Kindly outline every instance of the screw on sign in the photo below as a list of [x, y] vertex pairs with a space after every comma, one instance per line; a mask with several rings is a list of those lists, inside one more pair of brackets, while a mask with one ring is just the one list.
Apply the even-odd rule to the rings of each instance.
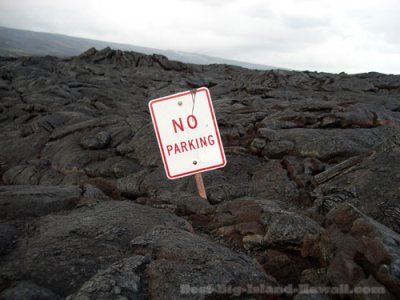
[[209, 91], [206, 87], [180, 93], [152, 100], [149, 103], [149, 107], [166, 174], [169, 179], [174, 179], [191, 175], [195, 175], [196, 182], [199, 193], [202, 198], [206, 199], [206, 195], [201, 173], [202, 172], [224, 167], [226, 164], [226, 159]]

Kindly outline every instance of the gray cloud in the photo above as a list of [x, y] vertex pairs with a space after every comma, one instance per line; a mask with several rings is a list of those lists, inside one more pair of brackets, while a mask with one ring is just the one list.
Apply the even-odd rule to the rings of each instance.
[[298, 15], [300, 16], [292, 15], [284, 15], [282, 19], [286, 26], [290, 27], [291, 28], [300, 30], [313, 28], [320, 27], [327, 27], [331, 25], [329, 20], [325, 18], [318, 17], [312, 16]]

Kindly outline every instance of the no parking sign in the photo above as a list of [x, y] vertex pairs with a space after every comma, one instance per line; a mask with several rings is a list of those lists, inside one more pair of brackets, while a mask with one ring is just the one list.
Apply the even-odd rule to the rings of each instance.
[[167, 176], [170, 180], [223, 167], [226, 165], [226, 159], [209, 91], [206, 87], [156, 99], [149, 101], [149, 108], [161, 153]]

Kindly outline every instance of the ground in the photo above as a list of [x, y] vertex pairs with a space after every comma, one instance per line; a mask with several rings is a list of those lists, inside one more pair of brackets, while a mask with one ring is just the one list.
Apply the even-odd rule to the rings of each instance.
[[[312, 297], [303, 293], [262, 292], [262, 287], [281, 288], [291, 285], [308, 284], [313, 287], [376, 287], [379, 295], [351, 294], [350, 299], [396, 299], [400, 294], [400, 206], [399, 201], [400, 163], [400, 76], [371, 73], [353, 75], [273, 70], [258, 71], [223, 65], [199, 66], [170, 61], [161, 55], [150, 56], [108, 49], [100, 50], [91, 49], [78, 57], [64, 58], [46, 57], [0, 58], [0, 299], [223, 299], [231, 297], [315, 299], [336, 298], [331, 294], [317, 291]], [[202, 86], [209, 87], [227, 158], [226, 168], [203, 173], [209, 202], [205, 202], [197, 194], [193, 176], [170, 181], [166, 178], [147, 105], [149, 100]]]

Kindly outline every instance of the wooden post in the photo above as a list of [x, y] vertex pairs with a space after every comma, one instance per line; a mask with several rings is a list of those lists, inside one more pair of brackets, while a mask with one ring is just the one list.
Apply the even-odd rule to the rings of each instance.
[[198, 192], [200, 197], [207, 201], [207, 196], [203, 180], [203, 178], [201, 173], [198, 173], [194, 175]]

